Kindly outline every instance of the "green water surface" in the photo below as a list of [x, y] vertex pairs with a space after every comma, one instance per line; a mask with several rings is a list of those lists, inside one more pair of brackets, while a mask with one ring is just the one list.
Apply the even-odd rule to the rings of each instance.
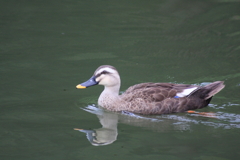
[[[0, 0], [0, 131], [0, 160], [91, 160], [95, 159], [110, 160], [135, 159], [144, 160], [148, 159], [179, 160], [235, 160], [240, 158], [240, 56], [240, 0], [147, 0], [92, 1], [76, 0], [6, 0]], [[197, 111], [206, 112], [213, 112], [216, 117], [207, 117], [182, 113], [166, 115], [149, 116], [127, 115], [102, 111], [96, 107], [97, 99], [103, 88], [101, 85], [82, 90], [76, 90], [75, 86], [91, 77], [97, 66], [105, 64], [113, 65], [117, 68], [121, 76], [122, 84], [121, 88], [122, 92], [132, 85], [144, 82], [166, 82], [192, 84], [198, 84], [216, 81], [225, 81], [226, 87], [214, 97], [209, 106]], [[77, 128], [93, 131], [110, 144], [102, 146], [96, 146], [92, 145], [85, 133], [73, 130]]]

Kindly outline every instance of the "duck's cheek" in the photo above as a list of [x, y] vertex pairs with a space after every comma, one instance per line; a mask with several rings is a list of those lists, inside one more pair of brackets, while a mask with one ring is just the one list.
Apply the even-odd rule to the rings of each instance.
[[99, 83], [100, 85], [109, 86], [107, 87], [114, 85], [115, 81], [110, 77], [104, 77], [101, 79], [99, 79]]
[[98, 83], [100, 85], [106, 85], [106, 81], [105, 83], [106, 79], [105, 81], [106, 78], [101, 75], [102, 76], [100, 76], [95, 79]]
[[96, 80], [96, 82], [99, 82], [99, 85], [101, 80], [100, 77], [98, 77], [94, 80]]
[[101, 85], [108, 86], [109, 84], [108, 78], [103, 78], [105, 79], [99, 79], [99, 85]]

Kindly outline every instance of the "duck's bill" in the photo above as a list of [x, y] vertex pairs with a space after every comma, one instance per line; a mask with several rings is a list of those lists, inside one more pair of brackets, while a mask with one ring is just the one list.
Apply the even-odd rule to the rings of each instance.
[[92, 77], [87, 81], [76, 86], [77, 89], [83, 89], [88, 87], [93, 86], [98, 84], [98, 82], [96, 82], [95, 77], [94, 75], [93, 77]]
[[87, 86], [83, 86], [80, 84], [75, 87], [78, 89], [85, 89], [86, 87]]

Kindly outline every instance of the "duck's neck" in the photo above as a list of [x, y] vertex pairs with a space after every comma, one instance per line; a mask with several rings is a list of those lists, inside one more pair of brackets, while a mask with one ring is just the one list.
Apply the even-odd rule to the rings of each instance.
[[101, 96], [106, 97], [106, 96], [109, 97], [118, 97], [119, 95], [119, 91], [120, 87], [116, 86], [109, 87], [105, 86], [105, 87], [99, 98], [103, 97]]
[[114, 86], [108, 87], [106, 85], [98, 100], [98, 103], [100, 106], [105, 108], [114, 107], [113, 104], [116, 103], [117, 100], [118, 102], [119, 98], [119, 92], [120, 86]]

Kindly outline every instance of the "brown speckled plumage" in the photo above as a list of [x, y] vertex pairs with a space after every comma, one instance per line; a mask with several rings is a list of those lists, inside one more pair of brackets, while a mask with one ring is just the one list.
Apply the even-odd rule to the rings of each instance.
[[[128, 88], [122, 95], [118, 95], [120, 87], [120, 78], [118, 73], [116, 69], [112, 66], [105, 65], [99, 67], [95, 72], [93, 77], [97, 84], [104, 85], [105, 87], [104, 91], [101, 94], [97, 103], [102, 107], [112, 111], [126, 111], [141, 114], [166, 114], [178, 112], [184, 112], [184, 111], [202, 108], [208, 105], [214, 95], [224, 88], [224, 85], [222, 81], [217, 81], [207, 85], [203, 87], [194, 85], [182, 84], [160, 83], [145, 83], [137, 84]], [[175, 98], [176, 94], [183, 93], [186, 89], [190, 89], [192, 91], [183, 97]], [[93, 85], [86, 86], [86, 81], [80, 85], [88, 87]]]

